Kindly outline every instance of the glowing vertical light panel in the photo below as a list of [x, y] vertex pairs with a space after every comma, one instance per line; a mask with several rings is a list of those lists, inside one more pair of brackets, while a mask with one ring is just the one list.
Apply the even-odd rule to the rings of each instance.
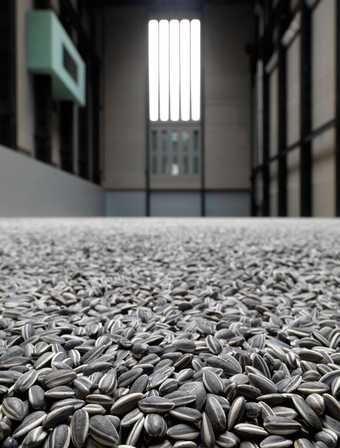
[[201, 27], [200, 20], [196, 19], [191, 20], [185, 19], [181, 20], [149, 20], [148, 44], [149, 52], [149, 116], [151, 121], [190, 121], [188, 120], [199, 121], [201, 117]]
[[160, 20], [159, 25], [159, 76], [160, 98], [160, 121], [169, 121], [169, 102], [170, 98], [169, 91], [169, 29], [169, 20]]
[[171, 20], [170, 23], [170, 117], [171, 121], [178, 121], [180, 117], [180, 44], [179, 21], [177, 20]]
[[159, 118], [159, 36], [159, 26], [157, 20], [150, 20], [148, 28], [148, 38], [149, 72], [149, 117], [151, 121], [157, 121]]
[[200, 120], [201, 97], [201, 48], [200, 43], [201, 41], [200, 36], [201, 32], [199, 20], [191, 20], [191, 40], [190, 38], [191, 45], [191, 109], [191, 116], [192, 120], [196, 121]]
[[180, 23], [180, 76], [181, 98], [180, 105], [181, 103], [181, 120], [186, 121], [190, 120], [190, 24], [189, 20], [183, 19]]

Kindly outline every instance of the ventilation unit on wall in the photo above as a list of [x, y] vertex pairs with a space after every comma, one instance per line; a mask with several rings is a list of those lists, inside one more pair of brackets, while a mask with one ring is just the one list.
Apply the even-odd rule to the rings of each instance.
[[85, 65], [75, 46], [52, 10], [33, 10], [28, 13], [27, 20], [27, 64], [28, 68], [32, 73], [39, 74], [46, 74], [50, 75], [52, 79], [53, 93], [54, 98], [58, 100], [72, 100], [81, 106], [85, 106]]

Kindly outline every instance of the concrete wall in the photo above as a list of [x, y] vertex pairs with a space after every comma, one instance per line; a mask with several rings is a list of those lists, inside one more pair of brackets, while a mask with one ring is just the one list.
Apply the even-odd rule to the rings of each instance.
[[103, 181], [104, 187], [111, 189], [125, 189], [130, 190], [143, 189], [145, 185], [145, 155], [146, 133], [146, 81], [147, 59], [147, 19], [144, 7], [106, 8], [104, 18], [105, 24], [104, 45], [104, 81], [103, 104], [105, 113], [102, 117], [102, 134], [104, 148]]
[[[12, 0], [16, 2], [16, 49], [17, 91], [17, 147], [22, 151], [30, 155], [34, 156], [35, 152], [35, 140], [34, 97], [33, 76], [27, 69], [27, 56], [26, 52], [27, 40], [27, 33], [26, 18], [27, 14], [34, 6], [34, 0]], [[59, 105], [55, 101], [52, 115], [51, 138], [52, 148], [51, 163], [56, 166], [61, 166], [61, 159], [59, 109]], [[59, 0], [53, 0], [52, 6], [57, 15], [59, 11]]]
[[[312, 73], [313, 79], [312, 98], [313, 106], [312, 121], [314, 129], [324, 124], [335, 117], [335, 99], [336, 95], [335, 86], [335, 2], [338, 0], [322, 0], [318, 6], [314, 10], [312, 19], [313, 37], [313, 69]], [[329, 130], [321, 135], [313, 141], [312, 147], [313, 161], [313, 207], [315, 216], [335, 216], [335, 143], [334, 130]]]
[[296, 217], [300, 216], [300, 152], [300, 148], [299, 148], [287, 154], [287, 215], [290, 217]]
[[0, 146], [0, 217], [24, 216], [28, 217], [39, 216], [99, 216], [104, 215], [104, 196], [101, 188], [95, 185], [17, 152]]
[[[336, 91], [335, 74], [335, 35], [335, 10], [336, 0], [322, 0], [312, 11], [312, 129], [316, 130], [335, 118]], [[312, 140], [312, 180], [313, 216], [335, 216], [335, 132], [331, 127]], [[300, 139], [300, 97], [301, 93], [300, 78], [301, 41], [298, 34], [287, 48], [287, 146], [295, 145]], [[298, 147], [287, 154], [287, 188], [288, 216], [299, 216], [301, 208], [300, 199], [300, 148]], [[270, 78], [270, 97], [269, 101], [270, 117], [270, 153], [272, 157], [277, 151], [277, 127], [278, 89], [275, 69]], [[275, 216], [277, 212], [277, 168], [273, 162], [270, 169], [270, 197], [271, 215]], [[291, 7], [295, 7], [297, 2], [291, 1]]]
[[[301, 43], [298, 35], [287, 49], [286, 57], [287, 59], [287, 75], [287, 146], [291, 145], [300, 140], [300, 47]], [[287, 155], [287, 212], [288, 216], [295, 217], [300, 216], [300, 159], [299, 148], [296, 148]]]
[[205, 133], [206, 189], [241, 188], [249, 188], [250, 182], [250, 131], [251, 99], [249, 59], [245, 51], [246, 44], [252, 41], [252, 13], [250, 5], [234, 3], [228, 6], [216, 5], [208, 5], [206, 11], [206, 29], [205, 94], [206, 112]]
[[270, 132], [269, 131], [270, 147], [270, 156], [275, 156], [278, 152], [278, 110], [279, 112], [278, 103], [278, 70], [277, 65], [270, 74], [269, 77], [269, 99], [270, 97], [269, 106]]
[[271, 163], [270, 168], [270, 210], [271, 216], [278, 216], [278, 162], [276, 161]]
[[[206, 49], [204, 62], [205, 74], [205, 177], [207, 190], [240, 190], [240, 196], [233, 196], [232, 192], [222, 191], [223, 195], [212, 199], [211, 214], [218, 214], [216, 203], [221, 205], [220, 214], [249, 214], [249, 194], [246, 190], [250, 188], [250, 110], [251, 98], [249, 60], [245, 47], [252, 39], [252, 12], [250, 6], [233, 4], [228, 6], [208, 5], [205, 14]], [[106, 7], [103, 18], [102, 50], [103, 58], [103, 110], [102, 114], [103, 158], [103, 186], [109, 190], [106, 195], [107, 207], [111, 215], [140, 215], [145, 187], [145, 162], [147, 119], [146, 111], [147, 91], [147, 12], [143, 6], [123, 7]], [[200, 209], [187, 190], [196, 190], [199, 198], [200, 181], [193, 183], [189, 177], [181, 179], [174, 185], [173, 178], [169, 189], [178, 190], [172, 195], [162, 190], [164, 185], [152, 183], [153, 190], [151, 204], [151, 212], [160, 215], [168, 213], [176, 215], [187, 212], [193, 217]], [[240, 197], [239, 209], [235, 208], [236, 197]], [[231, 202], [226, 206], [229, 197]]]
[[32, 155], [34, 154], [34, 107], [33, 84], [33, 77], [28, 71], [26, 67], [26, 14], [33, 6], [33, 0], [14, 0], [16, 3], [16, 60], [17, 78], [17, 146], [23, 151]]
[[105, 204], [106, 216], [124, 216], [135, 217], [146, 216], [146, 193], [143, 191], [105, 191]]

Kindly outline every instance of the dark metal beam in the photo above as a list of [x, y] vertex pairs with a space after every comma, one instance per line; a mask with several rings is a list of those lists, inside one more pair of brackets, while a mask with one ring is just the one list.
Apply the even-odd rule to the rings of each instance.
[[280, 18], [279, 42], [278, 55], [278, 121], [279, 125], [278, 134], [278, 151], [281, 156], [278, 162], [278, 216], [287, 216], [287, 159], [286, 155], [287, 139], [287, 92], [286, 59], [286, 49], [281, 41], [281, 39], [289, 23], [289, 19], [288, 2], [281, 3]]
[[301, 13], [301, 30], [300, 35], [301, 45], [300, 49], [301, 53], [300, 64], [300, 90], [301, 94], [300, 99], [300, 134], [301, 138], [300, 161], [300, 198], [301, 216], [309, 217], [313, 215], [312, 208], [312, 144], [306, 138], [312, 132], [312, 98], [311, 94], [312, 80], [312, 62], [311, 29], [312, 25], [311, 16], [311, 9], [304, 3], [306, 2], [302, 0]]
[[269, 168], [270, 144], [270, 137], [269, 96], [269, 75], [264, 70], [263, 79], [263, 160], [262, 181], [263, 191], [262, 216], [270, 216], [270, 172]]
[[336, 152], [336, 216], [340, 216], [340, 1], [335, 1], [336, 14], [336, 77], [336, 139], [335, 150]]

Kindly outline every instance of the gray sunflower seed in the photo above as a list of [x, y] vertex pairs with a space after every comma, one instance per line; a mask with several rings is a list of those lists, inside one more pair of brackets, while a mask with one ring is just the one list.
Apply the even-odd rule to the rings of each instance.
[[93, 386], [93, 384], [90, 378], [83, 376], [79, 377], [78, 377], [73, 381], [73, 385], [81, 394], [87, 396], [85, 395], [89, 394]]
[[198, 422], [202, 417], [202, 416], [201, 412], [193, 408], [187, 407], [177, 407], [172, 410], [169, 411], [169, 415], [170, 415], [179, 420], [186, 422]]
[[116, 444], [119, 440], [119, 436], [116, 429], [110, 419], [106, 416], [94, 416], [90, 418], [89, 427], [89, 431], [92, 438], [98, 443], [104, 446], [111, 446]]
[[252, 424], [248, 423], [239, 423], [234, 426], [234, 428], [235, 432], [241, 436], [254, 437], [265, 437], [269, 434], [268, 433], [265, 429], [257, 425]]
[[224, 387], [222, 380], [211, 370], [206, 368], [203, 372], [203, 377], [202, 377], [204, 385], [208, 392], [219, 395], [223, 393]]
[[27, 413], [27, 408], [24, 403], [23, 401], [18, 398], [14, 397], [8, 397], [3, 400], [2, 407], [2, 411], [6, 416], [12, 420], [16, 421], [20, 421], [23, 420]]
[[36, 381], [38, 377], [38, 373], [36, 370], [32, 369], [23, 374], [21, 377], [16, 380], [13, 387], [15, 391], [24, 392], [28, 390], [29, 388], [33, 386]]
[[138, 408], [136, 408], [126, 414], [126, 415], [121, 419], [120, 424], [122, 428], [131, 426], [144, 415], [142, 413]]
[[305, 438], [299, 438], [301, 439], [297, 439], [294, 443], [294, 448], [314, 448], [314, 444], [312, 442]]
[[243, 397], [239, 397], [235, 399], [231, 405], [228, 416], [227, 426], [228, 430], [231, 430], [235, 425], [243, 416], [245, 412], [245, 400]]
[[224, 448], [234, 448], [239, 446], [240, 440], [234, 433], [227, 431], [226, 431], [217, 438], [216, 442], [219, 447]]
[[158, 414], [148, 414], [145, 419], [144, 424], [144, 426], [145, 430], [150, 437], [161, 438], [165, 436], [167, 431], [167, 426], [166, 422], [162, 416]]
[[147, 387], [149, 380], [149, 379], [148, 375], [144, 374], [144, 375], [139, 376], [132, 384], [130, 388], [130, 393], [144, 393]]
[[301, 429], [301, 424], [295, 420], [285, 417], [272, 416], [268, 416], [264, 422], [264, 426], [265, 430], [272, 434], [277, 435], [288, 435], [293, 434], [297, 432]]
[[331, 430], [327, 429], [323, 429], [323, 430], [315, 434], [315, 439], [316, 441], [320, 441], [326, 444], [328, 448], [334, 448], [337, 446], [338, 440], [338, 435], [334, 432]]
[[69, 417], [74, 411], [74, 406], [72, 405], [68, 405], [64, 406], [61, 406], [49, 412], [46, 416], [43, 425], [43, 427], [47, 429], [52, 428], [58, 425], [67, 421]]
[[321, 422], [319, 418], [312, 408], [307, 404], [303, 398], [297, 395], [293, 395], [295, 396], [292, 396], [292, 401], [294, 405], [295, 408], [310, 428], [311, 427], [316, 429], [314, 430], [320, 431], [322, 427], [322, 426]]
[[282, 436], [279, 436], [271, 435], [262, 440], [260, 444], [260, 448], [289, 448], [293, 446], [293, 441]]
[[127, 413], [136, 407], [137, 403], [145, 396], [141, 393], [130, 393], [121, 397], [116, 401], [115, 401], [110, 410], [111, 414], [118, 415], [118, 416], [123, 415]]
[[19, 438], [24, 436], [29, 432], [35, 428], [42, 425], [43, 421], [45, 420], [46, 414], [45, 412], [41, 411], [37, 411], [27, 415], [22, 422], [16, 429], [13, 434], [14, 439], [15, 438]]
[[319, 416], [323, 415], [325, 411], [325, 404], [323, 396], [318, 394], [311, 394], [306, 397], [306, 403], [313, 409], [315, 413]]
[[68, 448], [70, 444], [71, 437], [71, 433], [70, 428], [66, 425], [60, 425], [56, 427], [55, 427], [53, 431], [50, 435], [48, 439], [49, 444], [49, 448]]
[[53, 399], [60, 400], [68, 398], [72, 398], [75, 396], [75, 392], [71, 387], [67, 386], [58, 386], [50, 389], [45, 392], [45, 397]]
[[30, 431], [25, 437], [22, 442], [22, 447], [25, 448], [33, 448], [41, 446], [42, 442], [47, 438], [48, 434], [49, 433], [45, 432], [42, 426], [38, 426]]
[[201, 434], [201, 438], [203, 443], [205, 447], [209, 448], [213, 448], [215, 445], [215, 437], [214, 430], [209, 418], [206, 413], [202, 413]]
[[72, 415], [70, 429], [71, 427], [71, 437], [73, 445], [77, 448], [82, 448], [85, 444], [88, 435], [89, 429], [89, 414], [83, 409], [79, 409]]
[[227, 421], [225, 413], [223, 408], [217, 398], [209, 394], [206, 402], [205, 411], [210, 421], [215, 432], [220, 433], [226, 430], [227, 425]]
[[169, 438], [176, 440], [195, 440], [199, 437], [199, 433], [197, 429], [187, 424], [178, 424], [171, 427], [167, 430], [167, 434]]
[[128, 445], [137, 446], [138, 441], [142, 433], [144, 424], [144, 418], [142, 415], [135, 423], [130, 432], [126, 442]]
[[172, 401], [168, 400], [163, 397], [151, 396], [143, 399], [138, 402], [138, 406], [140, 410], [144, 413], [165, 413], [169, 411], [175, 407], [175, 403]]
[[38, 385], [34, 385], [29, 389], [28, 394], [28, 399], [30, 404], [33, 409], [37, 410], [44, 409], [46, 405], [45, 398], [45, 391]]
[[197, 448], [197, 444], [195, 442], [191, 441], [178, 441], [174, 443], [173, 447], [176, 448]]

